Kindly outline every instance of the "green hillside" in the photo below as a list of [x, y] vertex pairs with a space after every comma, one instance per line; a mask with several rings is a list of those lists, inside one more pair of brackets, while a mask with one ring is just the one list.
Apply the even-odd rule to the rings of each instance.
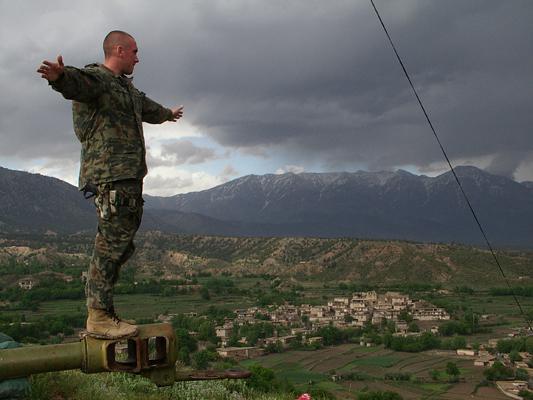
[[[184, 276], [199, 274], [227, 274], [235, 276], [257, 275], [288, 276], [299, 279], [382, 285], [431, 283], [454, 287], [466, 284], [479, 288], [505, 285], [490, 253], [485, 249], [453, 244], [426, 244], [402, 241], [381, 241], [349, 239], [289, 238], [256, 238], [174, 235], [150, 232], [138, 236], [137, 253], [130, 263], [141, 276], [160, 278], [165, 275]], [[37, 264], [47, 266], [59, 272], [64, 272], [76, 266], [81, 270], [87, 264], [92, 248], [93, 236], [57, 236], [39, 237], [22, 236], [0, 239], [0, 263], [15, 259], [19, 264], [32, 265]], [[533, 252], [501, 251], [497, 253], [507, 277], [515, 285], [530, 285], [533, 281]]]

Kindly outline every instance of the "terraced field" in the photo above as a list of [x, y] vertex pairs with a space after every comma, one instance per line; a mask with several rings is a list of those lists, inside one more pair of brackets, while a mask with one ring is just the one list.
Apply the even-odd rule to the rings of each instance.
[[[507, 398], [493, 388], [481, 388], [473, 395], [475, 387], [483, 378], [482, 373], [483, 369], [474, 367], [472, 359], [458, 357], [454, 352], [439, 351], [418, 353], [408, 353], [396, 352], [380, 347], [365, 348], [355, 344], [347, 344], [314, 351], [290, 351], [285, 353], [270, 355], [246, 361], [246, 365], [256, 363], [272, 369], [281, 377], [286, 378], [299, 388], [320, 387], [333, 393], [339, 398], [356, 400], [359, 390], [388, 390], [400, 393], [405, 400], [435, 399], [460, 400], [468, 398], [488, 400], [502, 400]], [[454, 384], [433, 381], [429, 375], [432, 370], [444, 371], [446, 364], [451, 361], [456, 362], [461, 372], [461, 382]], [[409, 373], [413, 375], [410, 381], [395, 381], [383, 380], [387, 373]], [[356, 381], [343, 380], [335, 382], [331, 380], [332, 373], [343, 375], [353, 373], [358, 377]]]

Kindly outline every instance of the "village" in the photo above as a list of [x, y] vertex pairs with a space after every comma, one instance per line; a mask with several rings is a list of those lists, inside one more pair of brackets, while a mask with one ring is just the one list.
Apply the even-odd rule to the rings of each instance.
[[[409, 295], [398, 292], [377, 293], [375, 290], [364, 292], [354, 292], [351, 296], [335, 297], [324, 304], [315, 305], [307, 304], [295, 305], [286, 303], [278, 306], [273, 305], [261, 307], [257, 306], [234, 310], [234, 317], [228, 318], [215, 329], [220, 345], [216, 350], [220, 357], [233, 359], [237, 361], [256, 358], [269, 353], [274, 348], [279, 351], [291, 350], [300, 346], [311, 348], [320, 348], [324, 343], [323, 337], [319, 335], [319, 329], [331, 326], [339, 329], [362, 328], [368, 325], [381, 325], [386, 321], [388, 328], [393, 327], [393, 335], [399, 337], [419, 336], [425, 332], [439, 335], [439, 325], [452, 319], [449, 313], [425, 300], [413, 300]], [[468, 360], [474, 367], [486, 370], [498, 363], [509, 369], [522, 371], [522, 379], [508, 380], [499, 380], [495, 382], [497, 388], [511, 398], [520, 398], [519, 393], [530, 388], [530, 378], [533, 374], [531, 353], [519, 351], [518, 356], [512, 357], [508, 354], [497, 352], [499, 341], [521, 334], [517, 331], [506, 337], [488, 339], [475, 348], [470, 345], [452, 352], [457, 359]], [[19, 288], [25, 291], [30, 291], [43, 279], [71, 283], [74, 277], [61, 273], [48, 271], [29, 277], [24, 277], [16, 282]], [[251, 326], [267, 322], [274, 327], [272, 336], [259, 338], [251, 344], [246, 337], [239, 337], [235, 341], [235, 335], [241, 326]], [[375, 346], [371, 338], [362, 336], [358, 344], [365, 347]], [[161, 321], [170, 322], [174, 313], [159, 317]], [[417, 326], [417, 330], [412, 329], [413, 324]], [[82, 281], [86, 278], [82, 272]]]
[[[368, 324], [380, 324], [383, 320], [394, 321], [397, 335], [408, 335], [408, 323], [400, 317], [409, 314], [413, 320], [424, 321], [435, 321], [450, 320], [450, 315], [444, 310], [422, 300], [414, 301], [407, 295], [396, 292], [387, 292], [381, 295], [374, 291], [368, 292], [356, 292], [350, 297], [336, 297], [325, 305], [315, 305], [303, 304], [299, 306], [286, 304], [276, 307], [255, 307], [235, 310], [236, 318], [232, 320], [228, 318], [223, 325], [216, 327], [216, 334], [220, 339], [222, 347], [217, 350], [221, 356], [239, 359], [251, 358], [263, 354], [267, 345], [277, 343], [285, 347], [300, 337], [305, 344], [321, 343], [322, 338], [313, 334], [321, 327], [332, 326], [342, 329], [353, 327], [362, 327]], [[235, 325], [254, 324], [268, 319], [273, 325], [290, 329], [290, 335], [276, 336], [260, 339], [255, 347], [227, 347]], [[246, 339], [242, 338], [241, 343], [246, 345]], [[429, 328], [435, 332], [437, 327]]]
[[[266, 354], [268, 346], [275, 344], [287, 350], [293, 342], [300, 340], [304, 345], [322, 344], [323, 338], [315, 334], [318, 329], [325, 326], [332, 326], [342, 329], [353, 327], [362, 327], [366, 324], [379, 324], [385, 320], [395, 322], [395, 336], [421, 335], [421, 332], [409, 332], [408, 322], [401, 318], [409, 315], [414, 321], [450, 321], [450, 315], [443, 309], [423, 300], [412, 300], [408, 295], [395, 292], [379, 294], [374, 291], [353, 293], [352, 297], [336, 297], [325, 305], [315, 305], [303, 304], [299, 306], [286, 304], [276, 307], [255, 307], [235, 310], [236, 318], [226, 320], [224, 324], [216, 327], [216, 334], [222, 346], [217, 349], [218, 354], [222, 357], [238, 360], [253, 358]], [[523, 398], [517, 394], [530, 388], [529, 377], [533, 376], [533, 368], [530, 367], [532, 358], [529, 352], [519, 352], [516, 358], [488, 350], [497, 349], [500, 338], [494, 338], [474, 349], [470, 347], [455, 350], [455, 357], [472, 361], [474, 367], [490, 368], [497, 362], [508, 368], [521, 370], [526, 374], [522, 380], [504, 380], [496, 382], [496, 387], [507, 396], [518, 399]], [[247, 346], [246, 338], [241, 338], [239, 343], [242, 347], [228, 346], [233, 329], [238, 326], [263, 322], [266, 318], [275, 326], [282, 327], [290, 330], [290, 334], [270, 337], [258, 340], [255, 346]], [[427, 331], [438, 334], [438, 326], [426, 322]], [[372, 346], [372, 342], [362, 338], [359, 344], [363, 346]], [[518, 333], [510, 333], [506, 339], [511, 339]]]

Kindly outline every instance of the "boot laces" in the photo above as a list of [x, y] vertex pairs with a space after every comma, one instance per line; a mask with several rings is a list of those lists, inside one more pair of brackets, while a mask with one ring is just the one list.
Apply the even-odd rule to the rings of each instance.
[[117, 324], [118, 324], [122, 321], [116, 313], [114, 309], [112, 309], [108, 311], [108, 313], [109, 317]]

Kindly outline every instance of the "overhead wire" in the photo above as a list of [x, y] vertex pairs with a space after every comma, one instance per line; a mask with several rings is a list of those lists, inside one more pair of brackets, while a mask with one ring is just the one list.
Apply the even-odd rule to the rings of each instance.
[[482, 225], [472, 205], [468, 196], [465, 191], [445, 150], [441, 142], [417, 91], [403, 62], [376, 6], [375, 5], [373, 0], [369, 0], [394, 52], [415, 96], [422, 111], [449, 167], [462, 194], [473, 217], [496, 264], [508, 288], [509, 288], [514, 300], [526, 322], [531, 333], [533, 330], [531, 322], [527, 317], [506, 275]]

